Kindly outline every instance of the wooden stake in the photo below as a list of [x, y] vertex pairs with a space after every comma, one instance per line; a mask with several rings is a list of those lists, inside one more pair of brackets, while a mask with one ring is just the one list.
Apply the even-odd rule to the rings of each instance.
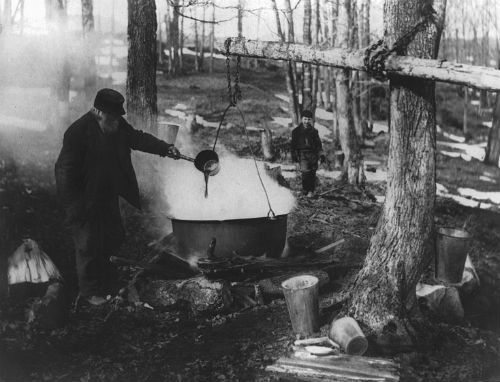
[[[248, 40], [244, 38], [231, 38], [229, 53], [234, 55], [275, 60], [291, 60], [297, 62], [366, 71], [364, 63], [365, 50], [351, 51], [347, 49], [333, 48], [321, 50], [317, 47], [291, 43]], [[415, 77], [430, 80], [463, 85], [491, 91], [500, 91], [500, 70], [488, 67], [475, 66], [439, 60], [423, 59], [407, 56], [390, 55], [386, 61], [385, 67], [388, 74]], [[225, 51], [224, 43], [219, 43], [218, 48]]]

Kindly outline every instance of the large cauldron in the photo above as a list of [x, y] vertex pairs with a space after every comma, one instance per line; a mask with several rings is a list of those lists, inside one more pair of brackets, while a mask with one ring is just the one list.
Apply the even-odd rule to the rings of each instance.
[[172, 219], [173, 231], [181, 256], [188, 256], [194, 254], [204, 257], [212, 238], [216, 237], [215, 257], [232, 257], [233, 251], [242, 256], [260, 256], [265, 253], [270, 257], [279, 257], [285, 247], [287, 227], [287, 215], [278, 215], [274, 220], [266, 217], [258, 218], [215, 221], [201, 221]]

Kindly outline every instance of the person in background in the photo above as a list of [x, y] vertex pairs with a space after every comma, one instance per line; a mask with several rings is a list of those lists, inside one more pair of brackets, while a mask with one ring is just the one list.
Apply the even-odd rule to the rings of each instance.
[[55, 174], [58, 193], [66, 214], [65, 224], [69, 227], [75, 246], [76, 266], [80, 295], [92, 305], [100, 305], [108, 301], [103, 297], [111, 292], [116, 276], [116, 270], [109, 260], [110, 256], [116, 255], [124, 238], [124, 234], [119, 205], [119, 195], [140, 210], [138, 182], [131, 162], [131, 150], [137, 150], [165, 157], [179, 158], [179, 152], [176, 147], [149, 134], [135, 129], [123, 118], [125, 111], [123, 107], [124, 97], [118, 92], [112, 89], [102, 89], [97, 92], [92, 109], [68, 127], [64, 135], [63, 145], [55, 166]]
[[303, 194], [308, 197], [312, 197], [314, 195], [316, 179], [316, 172], [318, 168], [318, 160], [325, 161], [325, 157], [323, 153], [322, 144], [317, 130], [313, 126], [314, 122], [311, 110], [304, 110], [301, 115], [301, 124], [292, 131], [291, 153], [293, 162], [298, 162], [301, 174]]

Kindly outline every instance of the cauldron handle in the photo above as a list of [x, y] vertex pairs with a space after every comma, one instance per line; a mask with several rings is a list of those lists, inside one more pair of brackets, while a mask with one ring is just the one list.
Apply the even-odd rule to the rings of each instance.
[[271, 220], [275, 220], [276, 219], [276, 215], [274, 211], [270, 208], [267, 215], [267, 218]]

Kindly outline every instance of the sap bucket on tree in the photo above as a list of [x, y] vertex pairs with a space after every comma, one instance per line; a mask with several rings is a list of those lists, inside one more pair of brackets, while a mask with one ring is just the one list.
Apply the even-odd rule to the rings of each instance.
[[158, 137], [163, 140], [170, 144], [175, 144], [176, 139], [179, 129], [179, 125], [165, 122], [159, 122], [158, 125]]
[[461, 282], [463, 274], [465, 262], [469, 249], [471, 237], [470, 233], [462, 229], [444, 228], [440, 228], [437, 233], [436, 244], [435, 273], [437, 278], [442, 281], [452, 283], [457, 283]]
[[318, 297], [319, 289], [319, 281], [317, 277], [309, 275], [301, 275], [286, 280], [281, 284], [288, 309], [294, 333], [302, 337], [306, 337], [311, 335], [319, 330], [319, 301]]

